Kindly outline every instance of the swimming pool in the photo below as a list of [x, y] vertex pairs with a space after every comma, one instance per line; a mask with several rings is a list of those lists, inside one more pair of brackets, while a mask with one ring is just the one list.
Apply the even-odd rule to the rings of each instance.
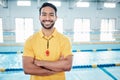
[[[119, 80], [120, 78], [120, 74], [119, 76], [120, 70], [120, 50], [108, 51], [103, 50], [95, 51], [94, 50], [92, 51], [88, 50], [90, 51], [82, 51], [80, 52], [76, 50], [76, 53], [74, 50], [73, 55], [74, 55], [73, 60], [72, 70], [70, 72], [66, 72], [66, 76], [67, 80]], [[22, 56], [21, 58], [22, 54], [20, 53], [10, 53], [12, 54], [1, 53], [0, 56], [1, 57], [0, 62], [0, 68], [5, 68], [6, 70], [7, 71], [0, 72], [0, 80], [29, 80], [29, 75], [25, 75], [22, 70]], [[20, 69], [19, 71], [16, 69]], [[99, 66], [100, 65], [102, 66]], [[14, 69], [16, 70], [13, 70]]]

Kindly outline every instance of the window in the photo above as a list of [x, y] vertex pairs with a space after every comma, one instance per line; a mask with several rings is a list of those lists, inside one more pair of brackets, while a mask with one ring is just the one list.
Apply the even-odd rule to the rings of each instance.
[[29, 36], [33, 34], [33, 19], [31, 18], [17, 18], [15, 19], [16, 27], [16, 42], [24, 42]]
[[0, 18], [0, 42], [3, 42], [3, 34], [2, 23], [2, 18]]
[[89, 7], [89, 2], [77, 2], [76, 5], [78, 7]]
[[63, 19], [59, 18], [58, 18], [55, 24], [56, 29], [61, 33], [63, 33]]
[[17, 5], [20, 6], [31, 6], [31, 1], [17, 1]]
[[101, 31], [100, 40], [103, 41], [113, 41], [114, 39], [112, 36], [112, 34], [115, 29], [115, 19], [102, 19], [101, 22]]
[[116, 4], [114, 3], [104, 3], [104, 7], [109, 8], [115, 8], [116, 6]]
[[74, 42], [86, 41], [90, 41], [90, 32], [89, 34], [90, 28], [90, 20], [88, 19], [75, 19], [74, 26]]
[[61, 6], [61, 2], [59, 1], [47, 1], [50, 3], [54, 4], [55, 6], [60, 7]]

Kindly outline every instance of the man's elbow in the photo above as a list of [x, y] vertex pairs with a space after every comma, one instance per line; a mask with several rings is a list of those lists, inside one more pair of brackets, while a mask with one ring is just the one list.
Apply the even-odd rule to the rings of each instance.
[[30, 71], [31, 70], [26, 69], [22, 70], [24, 71], [24, 74], [31, 74]]
[[28, 72], [24, 71], [24, 74], [30, 74]]
[[71, 65], [67, 65], [64, 69], [66, 71], [70, 71], [71, 69]]
[[28, 75], [29, 73], [24, 71], [24, 74]]
[[70, 71], [71, 69], [72, 68], [68, 68], [64, 69], [64, 71]]

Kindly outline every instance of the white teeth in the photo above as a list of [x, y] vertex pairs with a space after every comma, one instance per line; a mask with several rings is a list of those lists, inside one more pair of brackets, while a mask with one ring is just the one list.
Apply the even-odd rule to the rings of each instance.
[[45, 22], [45, 24], [50, 24], [50, 22]]

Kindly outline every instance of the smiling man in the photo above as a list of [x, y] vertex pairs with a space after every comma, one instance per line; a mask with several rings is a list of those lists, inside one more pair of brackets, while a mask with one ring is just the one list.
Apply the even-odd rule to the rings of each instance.
[[68, 38], [62, 34], [58, 32], [54, 26], [55, 22], [57, 19], [57, 9], [53, 4], [49, 3], [43, 3], [39, 10], [39, 19], [41, 23], [42, 27], [40, 31], [38, 32], [37, 32], [28, 38], [25, 43], [23, 57], [23, 66], [25, 74], [27, 74], [31, 75], [30, 80], [65, 80], [65, 71], [70, 71], [71, 69], [72, 63], [72, 59], [71, 44]]

